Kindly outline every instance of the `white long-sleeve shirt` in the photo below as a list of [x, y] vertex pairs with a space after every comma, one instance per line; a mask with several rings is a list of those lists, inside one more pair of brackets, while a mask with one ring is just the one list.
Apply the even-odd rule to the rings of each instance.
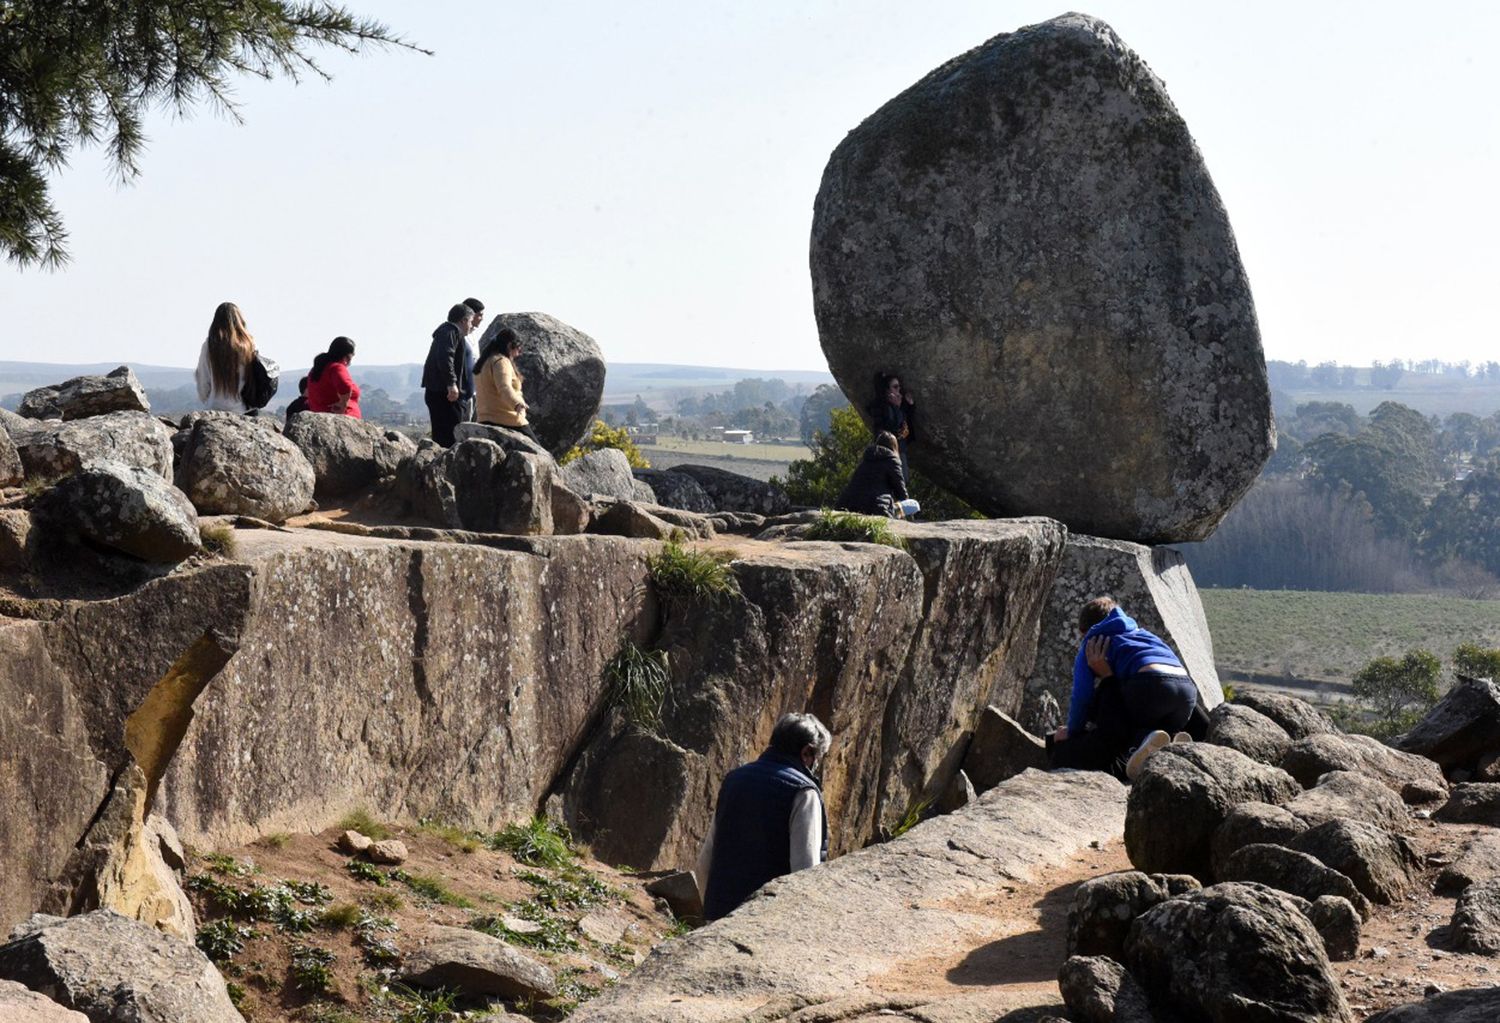
[[216, 390], [213, 385], [213, 377], [209, 354], [208, 343], [205, 339], [201, 349], [195, 379], [199, 400], [204, 403], [207, 409], [243, 413], [247, 411], [242, 399], [245, 371], [245, 367], [241, 367], [234, 392], [229, 394]]
[[[820, 794], [815, 788], [801, 790], [794, 799], [790, 816], [790, 862], [793, 873], [820, 863], [823, 840], [823, 829]], [[698, 857], [696, 875], [700, 895], [706, 897], [706, 889], [712, 858], [716, 824], [712, 823]]]

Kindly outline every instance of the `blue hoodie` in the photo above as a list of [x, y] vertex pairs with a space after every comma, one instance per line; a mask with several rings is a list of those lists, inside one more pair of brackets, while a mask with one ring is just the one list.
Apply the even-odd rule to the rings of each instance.
[[1085, 650], [1088, 639], [1101, 635], [1112, 637], [1106, 656], [1115, 678], [1124, 678], [1134, 674], [1147, 664], [1183, 665], [1176, 654], [1156, 635], [1140, 627], [1117, 606], [1102, 620], [1089, 629], [1080, 643], [1074, 666], [1072, 691], [1068, 716], [1069, 734], [1081, 733], [1087, 722], [1095, 690], [1095, 677], [1088, 665]]

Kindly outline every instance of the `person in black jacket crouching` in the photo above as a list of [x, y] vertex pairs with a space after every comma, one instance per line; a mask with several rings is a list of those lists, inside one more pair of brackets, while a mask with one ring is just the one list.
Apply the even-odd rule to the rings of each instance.
[[726, 916], [773, 878], [818, 865], [828, 858], [828, 822], [816, 774], [831, 745], [831, 733], [814, 714], [788, 713], [775, 724], [768, 747], [760, 757], [727, 773], [719, 791], [714, 819], [699, 857], [697, 873], [702, 889], [705, 919], [711, 921]]
[[919, 510], [917, 502], [910, 499], [899, 454], [898, 440], [892, 432], [882, 430], [876, 435], [874, 443], [867, 448], [861, 461], [835, 503], [835, 508], [859, 513], [892, 517], [909, 517]]

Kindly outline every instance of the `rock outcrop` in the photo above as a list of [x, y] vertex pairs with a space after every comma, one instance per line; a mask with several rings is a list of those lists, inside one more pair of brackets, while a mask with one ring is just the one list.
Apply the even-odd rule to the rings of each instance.
[[555, 996], [559, 990], [553, 970], [495, 937], [465, 928], [435, 926], [425, 941], [406, 955], [402, 967], [404, 981], [420, 987], [457, 989], [467, 995], [543, 999]]
[[1155, 543], [1205, 538], [1253, 481], [1274, 448], [1269, 392], [1251, 294], [1226, 214], [1196, 146], [1160, 81], [1106, 24], [1072, 13], [995, 39], [945, 63], [870, 116], [841, 142], [829, 160], [815, 204], [811, 251], [815, 309], [823, 348], [837, 381], [858, 408], [869, 399], [874, 371], [896, 372], [916, 394], [920, 423], [909, 453], [915, 467], [988, 514], [1053, 516], [1079, 532]]
[[583, 439], [598, 413], [605, 380], [605, 364], [600, 347], [592, 337], [542, 312], [502, 313], [492, 320], [481, 341], [481, 349], [502, 329], [509, 328], [517, 332], [523, 347], [516, 366], [524, 379], [523, 389], [528, 405], [528, 419], [537, 437], [556, 458]]
[[416, 444], [404, 435], [354, 417], [326, 413], [302, 412], [292, 417], [286, 429], [286, 437], [300, 449], [313, 468], [316, 479], [315, 494], [320, 498], [347, 496], [366, 490], [383, 478], [395, 476], [402, 462], [415, 454]]
[[147, 469], [109, 461], [92, 461], [88, 466], [70, 474], [44, 495], [36, 510], [38, 517], [54, 526], [75, 534], [94, 544], [152, 563], [175, 564], [195, 554], [201, 547], [197, 514], [187, 496], [159, 475]]
[[599, 495], [623, 501], [635, 500], [635, 478], [625, 454], [617, 449], [607, 448], [589, 452], [561, 469], [562, 482], [575, 493], [586, 498]]
[[1049, 766], [1044, 740], [1029, 732], [1011, 717], [992, 705], [982, 711], [963, 761], [964, 770], [978, 791], [983, 792], [1029, 768], [1046, 770]]
[[312, 501], [316, 480], [313, 467], [296, 444], [276, 432], [257, 423], [260, 418], [225, 414], [199, 416], [189, 427], [176, 470], [176, 483], [201, 514], [247, 515], [277, 524], [308, 509]]
[[1271, 765], [1279, 765], [1292, 740], [1286, 731], [1272, 719], [1248, 707], [1231, 703], [1222, 703], [1212, 711], [1206, 741], [1234, 749], [1259, 762]]
[[1470, 782], [1455, 786], [1449, 799], [1433, 816], [1438, 820], [1455, 823], [1468, 823], [1500, 827], [1500, 783], [1486, 782]]
[[[836, 741], [828, 758], [823, 787], [840, 823], [831, 838], [834, 852], [849, 851], [900, 820], [913, 805], [938, 800], [960, 765], [964, 739], [986, 706], [1012, 707], [1018, 702], [1042, 595], [1061, 548], [1061, 530], [1054, 522], [1034, 521], [896, 524], [910, 553], [882, 546], [805, 543], [757, 549], [731, 563], [738, 592], [718, 602], [671, 610], [656, 645], [670, 654], [671, 681], [659, 727], [647, 733], [617, 715], [607, 718], [583, 750], [565, 791], [572, 826], [590, 839], [597, 856], [643, 869], [678, 867], [694, 862], [719, 782], [728, 769], [760, 752], [783, 708], [810, 707], [840, 736], [859, 734], [858, 741]], [[840, 651], [828, 660], [818, 651]]]
[[[953, 918], [945, 907], [981, 900], [1017, 881], [1032, 878], [1089, 843], [1118, 833], [1123, 813], [1123, 786], [1101, 773], [1026, 773], [1007, 781], [958, 812], [923, 822], [902, 837], [774, 881], [731, 915], [657, 949], [637, 971], [580, 1008], [572, 1019], [580, 1023], [699, 1023], [755, 1018], [750, 1013], [779, 1004], [793, 1008], [866, 995], [877, 1012], [882, 1000], [869, 997], [867, 983], [897, 962], [920, 960], [956, 948]], [[788, 941], [786, 935], [809, 920], [820, 921], [817, 943]]]
[[1222, 881], [1252, 882], [1300, 897], [1310, 903], [1323, 896], [1334, 896], [1346, 899], [1357, 909], [1362, 920], [1368, 920], [1372, 909], [1349, 878], [1327, 866], [1311, 855], [1271, 844], [1254, 844], [1239, 849], [1228, 858], [1219, 876]]
[[1174, 896], [1199, 889], [1201, 883], [1189, 875], [1148, 875], [1135, 870], [1099, 876], [1085, 881], [1076, 889], [1068, 917], [1067, 952], [1069, 956], [1106, 956], [1115, 960], [1123, 960], [1126, 939], [1132, 922], [1146, 910]]
[[173, 460], [172, 431], [161, 421], [144, 412], [116, 412], [68, 422], [7, 423], [28, 477], [42, 479], [65, 476], [97, 461], [110, 461], [151, 471], [168, 480], [172, 479]]
[[1420, 1002], [1412, 1003], [1383, 1011], [1368, 1017], [1365, 1023], [1491, 1023], [1500, 1017], [1500, 986], [1478, 989], [1453, 991], [1436, 994]]
[[81, 1013], [67, 1009], [52, 1000], [34, 992], [18, 983], [0, 980], [0, 1019], [10, 1023], [89, 1023], [88, 1018]]
[[1345, 819], [1375, 825], [1393, 832], [1407, 827], [1410, 817], [1405, 805], [1397, 794], [1380, 782], [1356, 773], [1345, 771], [1332, 771], [1319, 778], [1317, 784], [1284, 804], [1284, 808], [1312, 827], [1337, 819]]
[[680, 464], [672, 468], [671, 472], [692, 478], [708, 496], [716, 511], [749, 513], [767, 516], [782, 515], [790, 510], [791, 502], [785, 491], [774, 484], [714, 467], [690, 464]]
[[1450, 926], [1455, 944], [1459, 949], [1491, 956], [1500, 955], [1500, 880], [1489, 880], [1472, 884], [1459, 895]]
[[1185, 873], [1211, 881], [1211, 844], [1214, 834], [1237, 804], [1249, 802], [1283, 804], [1301, 791], [1295, 781], [1282, 770], [1257, 763], [1235, 750], [1201, 743], [1172, 744], [1150, 757], [1131, 789], [1124, 835], [1128, 854], [1137, 869], [1150, 873]]
[[1291, 744], [1282, 757], [1281, 766], [1305, 787], [1312, 787], [1324, 774], [1336, 771], [1356, 773], [1381, 782], [1408, 803], [1419, 804], [1441, 800], [1447, 795], [1448, 787], [1438, 766], [1428, 758], [1396, 750], [1369, 736], [1354, 734], [1317, 734]]
[[15, 485], [23, 481], [25, 472], [20, 455], [10, 437], [9, 431], [0, 426], [0, 487]]
[[1079, 644], [1077, 614], [1083, 603], [1097, 596], [1110, 595], [1142, 626], [1164, 639], [1178, 654], [1199, 688], [1200, 704], [1209, 712], [1224, 699], [1213, 657], [1212, 640], [1195, 585], [1181, 553], [1169, 547], [1154, 547], [1069, 533], [1064, 554], [1044, 612], [1036, 662], [1028, 685], [1031, 693], [1051, 693], [1065, 710], [1070, 697], [1073, 667]]
[[[1020, 699], [1046, 586], [1061, 553], [1062, 528], [1040, 521], [900, 525], [912, 553], [865, 545], [746, 543], [732, 568], [740, 593], [725, 607], [675, 606], [664, 626], [646, 565], [654, 543], [601, 536], [528, 537], [399, 528], [359, 535], [237, 529], [237, 554], [155, 578], [112, 600], [64, 600], [37, 606], [34, 617], [0, 619], [0, 752], [14, 768], [0, 774], [0, 925], [22, 918], [41, 905], [74, 912], [96, 901], [161, 923], [166, 903], [136, 884], [155, 876], [144, 855], [147, 814], [163, 815], [195, 846], [244, 843], [268, 832], [327, 828], [352, 808], [372, 805], [394, 820], [430, 816], [485, 830], [532, 814], [554, 793], [580, 836], [602, 853], [626, 842], [594, 801], [593, 764], [632, 764], [632, 743], [650, 752], [650, 774], [614, 773], [636, 861], [673, 868], [693, 861], [722, 772], [759, 752], [776, 718], [789, 708], [809, 708], [832, 724], [837, 739], [825, 775], [836, 852], [857, 849], [950, 782], [959, 766], [965, 735], [985, 706], [1011, 707]], [[674, 703], [658, 734], [629, 739], [608, 714], [606, 664], [625, 639], [672, 650]], [[686, 779], [679, 789], [649, 787], [662, 775]]]
[[1127, 943], [1125, 965], [1157, 1005], [1169, 1006], [1192, 1019], [1262, 1021], [1266, 1023], [1353, 1023], [1354, 1019], [1331, 970], [1321, 937], [1296, 904], [1281, 893], [1255, 884], [1225, 883], [1169, 900], [1147, 911], [1132, 927]]
[[703, 513], [711, 513], [718, 510], [709, 494], [697, 480], [690, 475], [672, 470], [650, 469], [633, 469], [634, 477], [651, 487], [657, 503], [687, 511]]
[[120, 411], [150, 412], [150, 403], [140, 382], [128, 366], [121, 366], [105, 375], [85, 375], [71, 379], [58, 386], [35, 389], [24, 396], [19, 410], [27, 418], [74, 420]]
[[1339, 734], [1339, 729], [1326, 714], [1302, 700], [1282, 694], [1266, 691], [1247, 691], [1236, 696], [1235, 704], [1255, 711], [1275, 722], [1295, 741], [1319, 734]]
[[206, 956], [191, 943], [165, 935], [106, 910], [58, 922], [0, 948], [0, 978], [16, 981], [96, 1020], [137, 1021], [141, 1023], [244, 1023], [231, 1002], [223, 979]]
[[1500, 684], [1488, 679], [1463, 676], [1420, 722], [1399, 740], [1400, 749], [1435, 760], [1445, 771], [1475, 768], [1482, 757], [1500, 750]]

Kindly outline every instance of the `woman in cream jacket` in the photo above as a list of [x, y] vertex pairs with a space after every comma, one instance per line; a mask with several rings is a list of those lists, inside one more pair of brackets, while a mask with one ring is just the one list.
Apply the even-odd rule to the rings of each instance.
[[514, 361], [521, 351], [521, 342], [515, 331], [504, 327], [486, 344], [475, 367], [476, 418], [479, 423], [502, 426], [524, 434], [534, 441], [538, 441], [529, 424], [527, 416], [528, 408], [523, 395], [523, 378], [517, 369]]

